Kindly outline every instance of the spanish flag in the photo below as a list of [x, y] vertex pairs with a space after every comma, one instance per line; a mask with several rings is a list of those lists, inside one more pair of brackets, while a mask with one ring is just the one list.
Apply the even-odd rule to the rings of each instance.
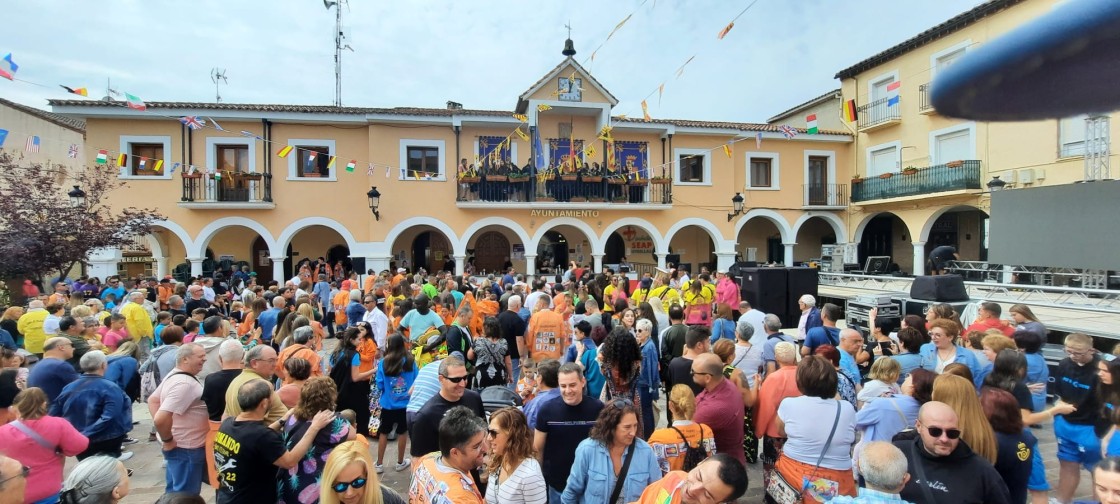
[[857, 121], [857, 112], [854, 98], [845, 102], [842, 111], [842, 116], [845, 121], [849, 122], [853, 122]]
[[289, 145], [284, 147], [277, 152], [278, 156], [282, 158], [286, 158], [290, 153], [293, 150], [293, 146]]

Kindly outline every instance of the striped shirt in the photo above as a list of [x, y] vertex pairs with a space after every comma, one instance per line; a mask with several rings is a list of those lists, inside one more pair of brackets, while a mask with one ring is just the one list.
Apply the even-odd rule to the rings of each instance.
[[522, 461], [515, 471], [507, 476], [501, 478], [499, 474], [494, 474], [490, 479], [491, 484], [487, 487], [485, 496], [487, 504], [505, 504], [514, 503], [537, 504], [546, 504], [548, 496], [547, 487], [543, 477], [541, 467], [536, 459], [530, 457]]
[[432, 397], [436, 395], [440, 390], [440, 386], [438, 378], [439, 361], [428, 364], [420, 369], [413, 385], [406, 411], [414, 413], [419, 411], [428, 401]]

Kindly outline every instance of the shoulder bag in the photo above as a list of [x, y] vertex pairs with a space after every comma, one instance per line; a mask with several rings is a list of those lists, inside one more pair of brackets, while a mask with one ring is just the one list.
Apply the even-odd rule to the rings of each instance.
[[57, 457], [62, 455], [61, 447], [53, 445], [46, 440], [40, 435], [25, 424], [18, 420], [10, 422], [12, 426], [26, 435], [42, 447], [53, 452]]
[[623, 464], [616, 480], [609, 502], [612, 504], [617, 502], [623, 488], [630, 464], [634, 454], [635, 448], [634, 444], [631, 444], [624, 459]]
[[802, 501], [804, 493], [813, 477], [816, 471], [820, 466], [826, 453], [830, 446], [838, 425], [841, 410], [841, 406], [838, 399], [837, 404], [836, 414], [832, 428], [814, 468], [814, 474], [807, 477], [801, 485], [795, 486], [786, 481], [779, 471], [775, 468], [772, 474], [766, 489], [767, 494], [778, 504], [795, 504]]

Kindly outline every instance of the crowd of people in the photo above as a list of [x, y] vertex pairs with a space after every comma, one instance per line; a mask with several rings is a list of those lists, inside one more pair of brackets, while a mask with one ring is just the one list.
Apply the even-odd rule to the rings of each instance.
[[[1071, 502], [1084, 467], [1092, 473], [1102, 501], [1117, 495], [1120, 466], [1120, 413], [1120, 363], [1096, 350], [1090, 337], [1071, 333], [1064, 342], [1067, 355], [1052, 377], [1040, 352], [1048, 333], [1027, 306], [1015, 304], [1006, 320], [999, 304], [981, 303], [975, 321], [965, 326], [950, 305], [933, 305], [924, 318], [909, 315], [898, 323], [872, 313], [869, 333], [839, 327], [841, 308], [803, 295], [799, 320], [783, 321], [750, 306], [727, 271], [688, 273], [663, 269], [632, 282], [610, 270], [595, 273], [574, 264], [554, 282], [523, 277], [510, 268], [505, 274], [475, 278], [400, 269], [341, 278], [323, 262], [304, 261], [289, 281], [260, 286], [248, 270], [218, 279], [107, 281], [116, 291], [77, 299], [74, 284], [5, 312], [0, 325], [0, 491], [18, 483], [25, 502], [114, 502], [127, 495], [134, 402], [146, 404], [154, 423], [147, 440], [162, 446], [167, 499], [198, 497], [203, 481], [214, 487], [219, 503], [278, 502], [697, 503], [732, 502], [746, 494], [748, 464], [761, 464], [766, 500], [770, 502]], [[1052, 420], [1058, 444], [1059, 478], [1051, 489], [1031, 427]], [[412, 474], [406, 497], [378, 482], [385, 470]], [[65, 457], [80, 460], [64, 479]], [[385, 461], [390, 442], [396, 442], [396, 460]], [[1046, 403], [1048, 382], [1054, 382], [1054, 404]]]

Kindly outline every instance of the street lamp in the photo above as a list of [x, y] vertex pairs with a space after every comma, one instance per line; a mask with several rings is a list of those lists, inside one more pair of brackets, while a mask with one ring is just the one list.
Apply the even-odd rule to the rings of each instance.
[[1003, 190], [1007, 183], [1006, 181], [1002, 181], [998, 175], [994, 175], [992, 179], [986, 185], [989, 191], [993, 192]]
[[76, 208], [80, 208], [85, 207], [85, 201], [86, 193], [81, 189], [79, 185], [74, 185], [72, 190], [68, 192], [68, 196], [69, 196], [72, 207]]
[[372, 212], [375, 217], [375, 219], [379, 221], [379, 212], [378, 212], [380, 193], [374, 185], [367, 193], [367, 197], [369, 206]]
[[728, 222], [732, 221], [736, 216], [741, 215], [743, 211], [744, 198], [738, 191], [732, 199], [733, 209], [733, 213], [728, 214]]

